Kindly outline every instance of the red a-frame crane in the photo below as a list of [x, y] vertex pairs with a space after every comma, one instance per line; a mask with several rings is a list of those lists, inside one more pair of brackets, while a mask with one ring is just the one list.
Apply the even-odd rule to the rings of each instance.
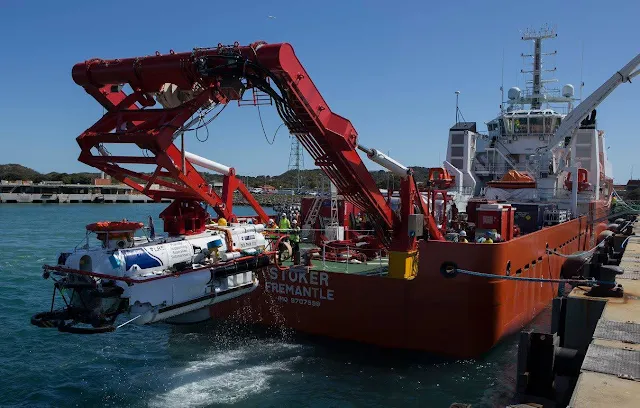
[[[377, 228], [377, 234], [388, 247], [392, 238], [389, 231], [405, 223], [391, 209], [357, 152], [357, 133], [350, 121], [331, 111], [289, 44], [269, 44], [257, 42], [247, 46], [234, 45], [195, 49], [191, 52], [162, 55], [110, 60], [93, 59], [74, 65], [72, 73], [74, 81], [81, 86], [106, 109], [106, 114], [76, 139], [81, 147], [80, 161], [100, 169], [154, 199], [174, 198], [176, 207], [193, 207], [193, 202], [206, 202], [222, 217], [233, 220], [232, 195], [236, 188], [245, 196], [264, 223], [266, 215], [231, 169], [226, 175], [222, 197], [218, 196], [195, 169], [187, 153], [174, 144], [175, 133], [189, 130], [185, 124], [198, 110], [240, 99], [246, 90], [253, 88], [268, 94], [273, 100], [280, 116], [291, 133], [295, 135], [343, 196], [371, 216]], [[415, 203], [428, 220], [427, 227], [432, 237], [442, 240], [442, 235], [431, 218], [415, 187], [412, 177], [408, 175], [402, 216], [412, 213]], [[147, 156], [113, 156], [105, 153], [104, 144], [131, 143], [151, 153]], [[151, 175], [125, 168], [121, 164], [152, 164], [156, 168]], [[394, 240], [394, 246], [411, 248], [416, 242], [399, 238]], [[131, 93], [124, 93], [123, 85], [130, 85]], [[156, 99], [163, 102], [163, 108], [156, 108]], [[167, 189], [151, 188], [154, 183]]]

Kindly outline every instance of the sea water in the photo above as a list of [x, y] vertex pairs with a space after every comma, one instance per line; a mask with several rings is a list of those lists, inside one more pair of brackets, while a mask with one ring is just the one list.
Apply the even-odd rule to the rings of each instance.
[[[49, 309], [52, 291], [52, 281], [42, 279], [41, 264], [55, 263], [59, 252], [83, 243], [85, 225], [99, 220], [135, 220], [147, 223], [148, 216], [153, 215], [159, 232], [163, 226], [157, 216], [167, 204], [0, 204], [0, 406], [49, 407], [103, 406], [122, 407], [209, 407], [224, 406], [257, 407], [447, 407], [454, 402], [472, 403], [474, 407], [503, 406], [509, 402], [515, 387], [517, 343], [515, 337], [511, 337], [480, 358], [473, 360], [446, 360], [420, 353], [392, 351], [368, 346], [299, 335], [286, 330], [256, 328], [216, 322], [185, 326], [159, 324], [148, 326], [128, 325], [113, 333], [94, 335], [75, 335], [32, 326], [29, 321], [32, 314]], [[549, 312], [545, 311], [536, 321], [536, 326], [548, 328]], [[239, 207], [238, 215], [250, 215], [250, 209]]]

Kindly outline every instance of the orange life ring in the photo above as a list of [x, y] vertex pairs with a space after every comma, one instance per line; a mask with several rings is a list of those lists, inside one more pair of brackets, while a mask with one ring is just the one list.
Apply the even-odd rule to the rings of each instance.
[[131, 222], [122, 220], [124, 221], [103, 221], [90, 224], [86, 225], [86, 229], [89, 231], [100, 232], [127, 231], [134, 231], [141, 228], [145, 225], [140, 222]]

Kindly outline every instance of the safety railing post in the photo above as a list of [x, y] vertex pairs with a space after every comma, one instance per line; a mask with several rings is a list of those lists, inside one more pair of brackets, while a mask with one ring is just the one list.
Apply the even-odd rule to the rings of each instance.
[[323, 268], [326, 269], [326, 250], [326, 243], [323, 242], [322, 251], [322, 260]]
[[346, 266], [346, 271], [348, 274], [348, 267], [350, 260], [350, 256], [349, 247], [347, 244], [347, 249]]

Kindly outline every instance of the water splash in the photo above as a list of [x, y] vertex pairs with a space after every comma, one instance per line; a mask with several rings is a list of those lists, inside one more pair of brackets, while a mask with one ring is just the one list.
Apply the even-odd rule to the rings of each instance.
[[290, 370], [290, 365], [299, 359], [298, 352], [304, 347], [293, 344], [284, 344], [270, 340], [256, 340], [233, 349], [227, 349], [215, 350], [210, 354], [191, 362], [185, 367], [173, 375], [166, 386], [167, 391], [151, 399], [149, 406], [154, 407], [197, 407], [215, 404], [229, 404], [236, 403], [261, 393], [269, 389], [269, 381], [274, 376]]

